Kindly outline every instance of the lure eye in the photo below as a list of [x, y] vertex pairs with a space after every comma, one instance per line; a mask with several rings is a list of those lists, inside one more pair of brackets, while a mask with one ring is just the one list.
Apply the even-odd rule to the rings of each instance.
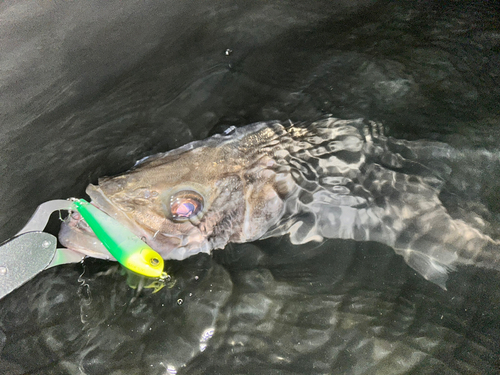
[[172, 217], [175, 221], [184, 221], [189, 219], [197, 215], [203, 208], [203, 197], [199, 194], [193, 191], [186, 190], [178, 192], [171, 196], [170, 201], [170, 210]]

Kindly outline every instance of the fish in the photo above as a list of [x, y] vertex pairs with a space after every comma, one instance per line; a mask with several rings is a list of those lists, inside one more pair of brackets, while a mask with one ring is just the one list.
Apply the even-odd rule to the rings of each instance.
[[[413, 269], [426, 279], [446, 289], [448, 274], [460, 265], [475, 265], [481, 267], [500, 269], [499, 243], [466, 221], [452, 217], [440, 200], [440, 193], [451, 171], [447, 162], [456, 156], [457, 151], [445, 143], [426, 140], [401, 140], [385, 136], [382, 125], [365, 119], [340, 119], [328, 116], [315, 121], [299, 123], [274, 121], [260, 122], [240, 127], [231, 127], [224, 132], [205, 139], [189, 143], [179, 148], [142, 159], [130, 170], [117, 176], [101, 178], [96, 185], [91, 184], [85, 189], [94, 205], [124, 225], [164, 258], [182, 260], [199, 253], [210, 253], [231, 243], [244, 243], [272, 237], [287, 235], [291, 243], [298, 244], [329, 239], [344, 239], [358, 241], [374, 241], [391, 247]], [[78, 213], [73, 213], [63, 222], [58, 239], [66, 247], [92, 257], [113, 259]]]

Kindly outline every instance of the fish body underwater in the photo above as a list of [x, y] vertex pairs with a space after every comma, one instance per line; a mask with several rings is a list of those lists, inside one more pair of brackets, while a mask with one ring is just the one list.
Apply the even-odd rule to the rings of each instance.
[[[451, 171], [447, 162], [456, 157], [457, 151], [446, 144], [437, 142], [397, 140], [384, 135], [380, 125], [363, 119], [345, 120], [328, 117], [312, 123], [294, 124], [275, 121], [258, 123], [236, 128], [201, 141], [195, 141], [177, 149], [140, 160], [130, 171], [118, 176], [100, 179], [97, 185], [88, 185], [87, 192], [94, 204], [126, 226], [166, 259], [184, 259], [195, 254], [224, 248], [230, 242], [240, 243], [289, 234], [291, 243], [298, 244], [330, 238], [380, 242], [391, 247], [404, 258], [407, 264], [427, 279], [445, 288], [448, 272], [457, 266], [469, 264], [500, 270], [499, 244], [466, 221], [452, 218], [440, 200], [439, 195]], [[112, 258], [78, 214], [72, 213], [63, 224], [59, 236], [60, 242], [66, 247], [96, 258]]]

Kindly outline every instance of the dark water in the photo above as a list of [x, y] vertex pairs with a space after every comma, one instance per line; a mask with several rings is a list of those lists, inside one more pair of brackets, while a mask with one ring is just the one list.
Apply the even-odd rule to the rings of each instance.
[[[199, 1], [183, 2], [125, 1], [51, 2], [7, 1], [0, 4], [0, 155], [1, 159], [0, 202], [1, 239], [14, 235], [41, 201], [83, 195], [85, 186], [99, 177], [125, 171], [139, 158], [205, 137], [216, 127], [271, 119], [309, 121], [329, 113], [342, 118], [362, 117], [384, 123], [388, 135], [406, 139], [430, 139], [443, 141], [471, 155], [467, 162], [456, 165], [443, 200], [454, 201], [455, 217], [476, 212], [484, 231], [496, 235], [500, 216], [500, 169], [498, 140], [500, 135], [500, 17], [494, 2], [474, 1], [314, 1]], [[335, 241], [293, 247], [285, 237], [241, 245], [233, 245], [222, 251], [167, 264], [174, 282], [156, 294], [130, 289], [116, 264], [92, 260], [48, 270], [0, 302], [0, 374], [183, 374], [500, 374], [500, 274], [467, 266], [450, 276], [447, 292], [417, 276], [391, 249], [376, 244]]]

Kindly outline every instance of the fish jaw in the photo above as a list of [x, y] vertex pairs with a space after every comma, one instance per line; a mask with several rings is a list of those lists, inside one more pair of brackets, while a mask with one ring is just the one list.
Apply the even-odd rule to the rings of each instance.
[[[60, 243], [67, 248], [90, 257], [101, 259], [116, 260], [98, 238], [83, 218], [77, 211], [72, 211], [63, 222], [58, 237]], [[91, 203], [96, 207], [115, 219], [123, 223], [123, 218], [114, 206], [105, 196], [99, 187], [89, 185], [87, 192], [91, 198]]]
[[[78, 211], [72, 211], [62, 223], [58, 238], [62, 245], [69, 249], [94, 258], [112, 260], [116, 260], [98, 238], [83, 218]], [[121, 214], [119, 210], [108, 200], [102, 191], [98, 186], [89, 185], [87, 192], [91, 198], [91, 204], [123, 224], [127, 223], [125, 215]], [[130, 229], [130, 225], [124, 225], [127, 227]]]
[[69, 213], [71, 214], [62, 222], [58, 237], [59, 241], [64, 247], [87, 256], [100, 259], [115, 260], [114, 258], [95, 235], [88, 225], [77, 211]]

